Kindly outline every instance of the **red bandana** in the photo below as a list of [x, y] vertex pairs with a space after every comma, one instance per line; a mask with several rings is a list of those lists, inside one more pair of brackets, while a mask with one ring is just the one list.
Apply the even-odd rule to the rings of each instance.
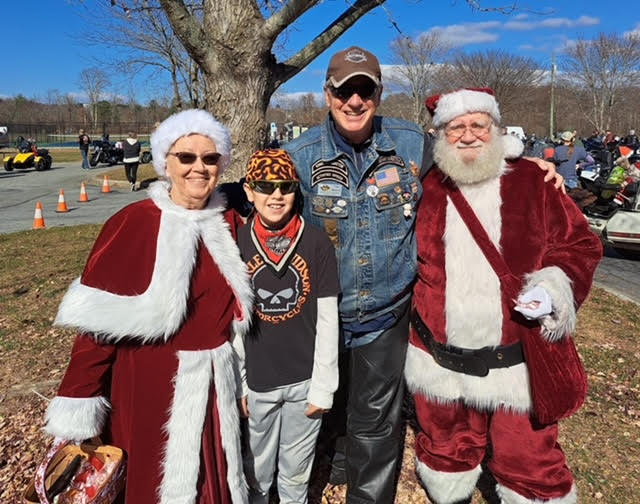
[[298, 241], [302, 224], [302, 220], [298, 214], [294, 214], [287, 224], [282, 229], [274, 230], [270, 230], [265, 227], [257, 214], [252, 223], [252, 232], [256, 245], [263, 256], [270, 263], [277, 269], [280, 269], [279, 264], [283, 258], [288, 258], [291, 254], [287, 253], [295, 248]]

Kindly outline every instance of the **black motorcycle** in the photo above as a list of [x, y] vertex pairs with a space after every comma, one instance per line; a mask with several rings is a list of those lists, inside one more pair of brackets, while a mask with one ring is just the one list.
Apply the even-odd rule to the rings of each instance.
[[92, 151], [89, 158], [89, 162], [90, 166], [95, 167], [100, 163], [104, 163], [111, 166], [123, 162], [124, 156], [124, 150], [105, 140], [94, 140], [92, 143]]

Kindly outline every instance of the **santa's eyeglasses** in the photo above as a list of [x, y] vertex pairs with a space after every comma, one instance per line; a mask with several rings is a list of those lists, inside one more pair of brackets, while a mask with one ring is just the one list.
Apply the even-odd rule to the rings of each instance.
[[468, 129], [474, 137], [478, 137], [482, 136], [489, 132], [493, 122], [483, 123], [477, 123], [475, 122], [469, 125], [461, 124], [447, 126], [444, 128], [444, 132], [447, 137], [452, 140], [457, 140], [463, 137]]

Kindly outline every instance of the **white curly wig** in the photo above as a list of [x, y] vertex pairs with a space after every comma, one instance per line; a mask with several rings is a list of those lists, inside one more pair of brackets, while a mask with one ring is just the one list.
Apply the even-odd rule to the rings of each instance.
[[200, 134], [209, 138], [215, 143], [217, 151], [221, 154], [221, 161], [219, 167], [220, 175], [230, 163], [231, 155], [231, 139], [229, 130], [207, 111], [198, 109], [189, 109], [172, 115], [162, 122], [151, 135], [150, 140], [153, 159], [153, 165], [156, 172], [161, 176], [165, 176], [167, 154], [172, 146], [179, 138], [193, 134]]

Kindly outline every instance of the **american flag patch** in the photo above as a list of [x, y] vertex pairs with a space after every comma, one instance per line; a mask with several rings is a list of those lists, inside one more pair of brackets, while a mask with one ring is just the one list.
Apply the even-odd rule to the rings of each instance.
[[377, 187], [382, 187], [397, 183], [399, 183], [399, 177], [398, 172], [396, 167], [393, 167], [381, 170], [375, 173], [375, 179]]

